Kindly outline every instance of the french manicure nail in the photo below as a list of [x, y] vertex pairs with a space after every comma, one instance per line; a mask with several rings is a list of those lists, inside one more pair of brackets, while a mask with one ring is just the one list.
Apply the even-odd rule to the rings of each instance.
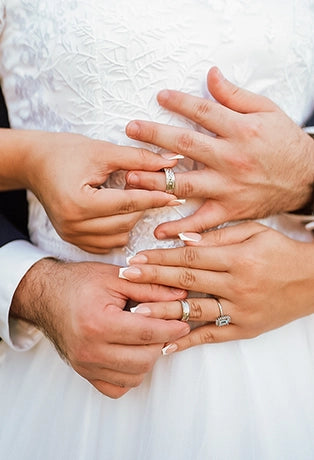
[[179, 233], [178, 236], [181, 241], [197, 242], [201, 241], [202, 238], [200, 234], [196, 233]]
[[140, 264], [143, 263], [147, 263], [148, 259], [147, 256], [146, 256], [142, 254], [138, 254], [132, 257], [128, 258], [127, 263], [128, 261], [128, 265], [132, 264], [136, 264], [136, 263]]
[[[132, 267], [121, 267], [119, 270], [119, 278], [123, 279], [127, 279], [138, 278], [138, 275], [142, 274], [141, 273], [141, 272], [138, 268]], [[130, 275], [132, 276], [129, 276]], [[134, 275], [136, 276], [133, 276]]]
[[184, 159], [184, 156], [180, 154], [172, 155], [174, 154], [168, 153], [162, 153], [161, 156], [162, 157], [165, 159], [170, 160], [180, 159]]
[[143, 306], [135, 306], [137, 307], [133, 307], [129, 310], [133, 313], [142, 314], [140, 315], [149, 316], [151, 313], [151, 309], [149, 307]]
[[175, 344], [170, 344], [166, 346], [162, 349], [162, 355], [168, 355], [174, 352], [178, 349], [178, 346]]
[[177, 199], [173, 200], [169, 202], [168, 201], [168, 206], [174, 206], [181, 205], [186, 203], [186, 200], [184, 199]]

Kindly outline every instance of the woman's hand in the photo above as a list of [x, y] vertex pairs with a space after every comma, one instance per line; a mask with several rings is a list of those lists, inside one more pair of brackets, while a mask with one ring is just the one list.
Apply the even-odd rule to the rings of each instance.
[[18, 137], [24, 162], [19, 161], [23, 167], [19, 166], [22, 186], [32, 190], [43, 205], [58, 234], [65, 240], [72, 243], [89, 252], [105, 253], [112, 248], [122, 246], [127, 243], [130, 231], [146, 209], [168, 205], [176, 205], [175, 196], [159, 191], [110, 189], [101, 187], [111, 173], [118, 170], [128, 170], [134, 167], [154, 171], [176, 164], [176, 160], [171, 160], [143, 149], [118, 146], [104, 141], [92, 140], [81, 135], [65, 133], [21, 132], [12, 131], [8, 135]]
[[[230, 315], [231, 321], [228, 326], [217, 327], [215, 321], [220, 314], [216, 300], [212, 298], [188, 298], [191, 309], [190, 321], [204, 321], [208, 323], [194, 330], [186, 337], [175, 342], [178, 350], [182, 350], [191, 346], [199, 344], [251, 338], [301, 317], [314, 313], [314, 244], [295, 241], [271, 229], [256, 223], [245, 223], [198, 235], [193, 233], [185, 235], [195, 240], [188, 242], [186, 247], [173, 249], [143, 251], [130, 260], [131, 266], [122, 270], [122, 277], [132, 281], [144, 283], [157, 283], [213, 295], [218, 298], [223, 308], [224, 315]], [[165, 319], [179, 319], [183, 316], [180, 302], [141, 303], [134, 312]]]
[[[151, 122], [141, 121], [132, 121], [127, 127], [126, 131], [129, 137], [157, 145], [169, 151], [184, 155], [206, 165], [202, 170], [176, 174], [175, 194], [180, 198], [197, 197], [207, 198], [205, 202], [195, 214], [176, 222], [165, 223], [156, 228], [156, 238], [166, 238], [176, 235], [179, 227], [179, 232], [190, 231], [200, 232], [228, 221], [262, 217], [300, 208], [307, 202], [311, 193], [311, 185], [314, 181], [314, 141], [306, 134], [269, 99], [239, 88], [223, 78], [217, 68], [212, 68], [208, 75], [208, 88], [217, 102], [196, 97], [175, 91], [162, 91], [158, 96], [158, 101], [163, 107], [186, 117], [217, 136], [216, 137], [191, 130], [167, 126]], [[165, 190], [165, 178], [163, 173], [152, 173], [140, 171], [132, 171], [127, 174], [127, 185], [152, 190]]]

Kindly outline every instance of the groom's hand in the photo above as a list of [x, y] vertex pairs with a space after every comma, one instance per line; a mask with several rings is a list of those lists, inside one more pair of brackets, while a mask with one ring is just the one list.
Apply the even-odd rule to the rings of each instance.
[[[43, 205], [58, 234], [65, 240], [89, 252], [104, 253], [115, 247], [121, 247], [127, 243], [130, 231], [146, 209], [175, 204], [175, 196], [159, 191], [135, 190], [124, 190], [101, 187], [106, 181], [111, 173], [121, 170], [139, 169], [150, 171], [157, 171], [165, 167], [173, 167], [177, 160], [170, 160], [165, 156], [157, 155], [144, 149], [118, 146], [108, 142], [93, 140], [82, 135], [67, 133], [46, 133], [38, 131], [27, 132], [13, 131], [7, 133], [19, 147], [21, 160], [18, 164], [19, 172], [13, 173], [20, 176], [21, 187], [32, 190]], [[174, 157], [171, 153], [167, 157]]]
[[19, 284], [12, 301], [11, 315], [27, 320], [43, 331], [54, 344], [60, 355], [67, 360], [76, 372], [86, 379], [102, 393], [113, 398], [118, 398], [141, 383], [160, 355], [164, 343], [178, 339], [189, 332], [189, 326], [179, 321], [169, 321], [142, 317], [123, 310], [128, 297], [139, 302], [159, 300], [160, 301], [173, 300], [185, 297], [186, 292], [155, 285], [134, 284], [118, 278], [118, 267], [99, 263], [64, 263], [49, 259], [43, 259], [35, 264], [27, 273]]

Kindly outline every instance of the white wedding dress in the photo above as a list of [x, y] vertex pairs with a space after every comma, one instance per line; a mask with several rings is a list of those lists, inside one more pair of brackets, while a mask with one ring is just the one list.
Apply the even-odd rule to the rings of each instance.
[[[206, 74], [211, 65], [218, 65], [226, 76], [236, 84], [271, 98], [301, 125], [314, 107], [314, 4], [313, 0], [59, 0], [0, 0], [2, 34], [0, 40], [0, 74], [12, 127], [17, 128], [75, 132], [123, 145], [139, 145], [125, 136], [124, 129], [129, 120], [139, 118], [198, 129], [194, 124], [160, 108], [156, 102], [156, 94], [162, 88], [172, 88], [207, 97]], [[24, 353], [12, 351], [4, 342], [1, 346], [0, 381], [0, 458], [7, 460], [230, 460], [314, 459], [314, 316], [311, 315], [254, 339], [213, 345], [204, 345], [160, 359], [143, 384], [118, 400], [112, 400], [99, 393], [62, 361], [46, 338]], [[105, 256], [88, 254], [61, 240], [53, 229], [41, 205], [30, 193], [30, 230], [33, 241], [51, 254], [70, 260], [96, 260], [125, 265], [125, 257], [147, 247], [178, 245], [178, 241], [158, 243], [151, 234], [158, 223], [192, 213], [198, 203], [190, 202], [178, 208], [148, 211], [132, 233], [128, 247]], [[310, 241], [312, 236], [287, 218], [271, 218], [267, 223], [305, 241]], [[121, 175], [117, 174], [110, 179], [110, 186], [123, 187]], [[192, 161], [180, 161], [180, 169], [193, 168]]]

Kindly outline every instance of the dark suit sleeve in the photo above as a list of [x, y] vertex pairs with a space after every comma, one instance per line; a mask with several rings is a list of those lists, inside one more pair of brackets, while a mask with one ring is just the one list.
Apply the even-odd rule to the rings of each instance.
[[[19, 190], [18, 191], [2, 192], [0, 194], [0, 246], [17, 239], [28, 239], [27, 224], [27, 204], [25, 191]], [[0, 126], [5, 128], [9, 127], [8, 115], [2, 93], [0, 88]]]

